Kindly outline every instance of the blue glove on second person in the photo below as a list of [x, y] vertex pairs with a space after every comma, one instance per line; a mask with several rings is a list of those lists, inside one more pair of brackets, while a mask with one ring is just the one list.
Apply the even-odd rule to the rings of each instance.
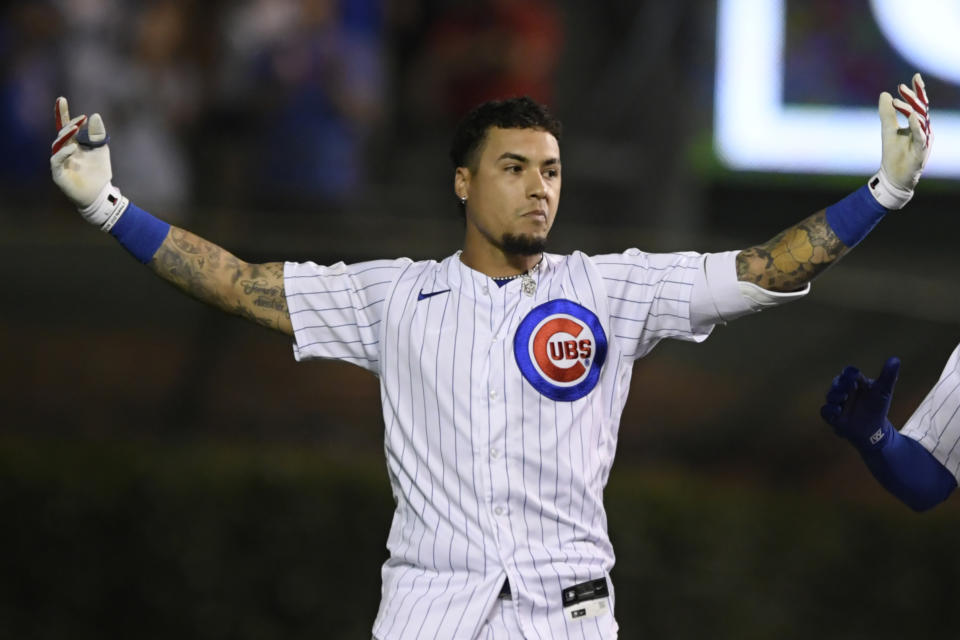
[[834, 379], [826, 398], [826, 403], [821, 408], [821, 415], [827, 423], [834, 427], [836, 434], [848, 439], [861, 451], [878, 450], [890, 441], [893, 428], [887, 417], [900, 367], [900, 359], [892, 356], [885, 363], [879, 377], [875, 380], [865, 377], [856, 367], [848, 366]]

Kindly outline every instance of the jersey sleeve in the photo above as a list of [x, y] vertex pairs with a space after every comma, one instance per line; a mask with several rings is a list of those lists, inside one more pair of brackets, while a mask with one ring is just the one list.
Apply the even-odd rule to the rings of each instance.
[[901, 435], [907, 436], [917, 441], [960, 481], [960, 345], [958, 345], [947, 362], [939, 380], [901, 430]]
[[299, 263], [287, 262], [284, 267], [284, 282], [286, 298], [294, 333], [294, 356], [297, 361], [319, 358], [344, 360], [379, 374], [381, 326], [385, 300], [398, 276], [411, 262], [407, 259], [373, 261], [346, 265], [342, 262], [328, 266], [318, 265], [312, 262]]
[[736, 258], [740, 251], [725, 252], [704, 254], [702, 266], [695, 279], [691, 296], [691, 323], [696, 332], [708, 332], [714, 326], [804, 297], [808, 294], [811, 288], [809, 282], [801, 290], [790, 292], [778, 292], [765, 289], [753, 283], [740, 281], [736, 269]]
[[625, 357], [634, 359], [642, 357], [664, 338], [701, 341], [707, 337], [709, 330], [697, 332], [691, 323], [690, 304], [694, 281], [703, 264], [703, 255], [691, 252], [654, 254], [631, 249], [622, 253], [593, 256], [591, 260], [600, 272], [608, 302], [612, 337], [620, 341]]

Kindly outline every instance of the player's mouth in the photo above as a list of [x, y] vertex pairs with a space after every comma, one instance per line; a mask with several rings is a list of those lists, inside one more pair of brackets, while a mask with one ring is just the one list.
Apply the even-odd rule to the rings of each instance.
[[538, 221], [545, 223], [547, 220], [547, 212], [543, 210], [536, 209], [523, 213], [521, 217]]

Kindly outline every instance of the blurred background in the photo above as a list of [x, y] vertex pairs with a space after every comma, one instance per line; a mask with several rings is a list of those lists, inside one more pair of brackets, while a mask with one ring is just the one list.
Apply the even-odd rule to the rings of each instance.
[[[0, 257], [8, 283], [0, 302], [0, 637], [368, 638], [377, 605], [392, 504], [385, 467], [377, 380], [341, 362], [295, 364], [288, 340], [185, 299], [79, 218], [49, 179], [54, 98], [67, 95], [73, 114], [101, 112], [111, 136], [114, 182], [142, 208], [219, 243], [247, 261], [312, 260], [321, 263], [391, 257], [442, 258], [459, 247], [463, 227], [454, 201], [447, 146], [455, 121], [478, 100], [525, 94], [547, 103], [563, 121], [564, 191], [552, 251], [720, 251], [754, 245], [858, 188], [880, 163], [879, 121], [870, 136], [874, 167], [835, 174], [834, 162], [847, 148], [823, 139], [823, 164], [797, 171], [733, 161], [715, 142], [719, 15], [737, 5], [735, 39], [773, 28], [783, 42], [770, 61], [782, 108], [875, 110], [877, 94], [922, 71], [937, 115], [960, 110], [960, 85], [918, 65], [880, 29], [868, 0], [756, 0], [751, 2], [515, 0], [36, 0], [4, 3], [0, 16]], [[890, 354], [904, 361], [890, 419], [899, 427], [935, 382], [958, 338], [958, 171], [947, 162], [954, 147], [946, 127], [910, 207], [889, 217], [802, 301], [718, 329], [705, 344], [663, 343], [636, 367], [607, 498], [611, 535], [619, 556], [614, 577], [622, 638], [837, 638], [950, 637], [960, 561], [953, 549], [960, 511], [956, 497], [927, 515], [915, 515], [876, 485], [854, 452], [818, 419], [824, 391], [846, 363], [875, 373]], [[772, 149], [783, 141], [776, 129], [762, 129]], [[776, 7], [774, 23], [752, 19]]]

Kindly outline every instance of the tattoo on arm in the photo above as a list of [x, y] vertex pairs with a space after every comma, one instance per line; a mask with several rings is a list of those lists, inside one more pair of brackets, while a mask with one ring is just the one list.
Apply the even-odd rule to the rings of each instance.
[[803, 287], [849, 251], [829, 226], [826, 220], [826, 212], [822, 210], [776, 236], [766, 243], [741, 251], [736, 260], [738, 280], [752, 282], [766, 289], [776, 291], [793, 291]]
[[244, 262], [218, 246], [182, 229], [171, 227], [170, 232], [153, 258], [149, 266], [155, 273], [192, 297], [228, 312], [290, 335], [292, 331], [283, 283], [283, 267], [282, 263], [252, 264]]

